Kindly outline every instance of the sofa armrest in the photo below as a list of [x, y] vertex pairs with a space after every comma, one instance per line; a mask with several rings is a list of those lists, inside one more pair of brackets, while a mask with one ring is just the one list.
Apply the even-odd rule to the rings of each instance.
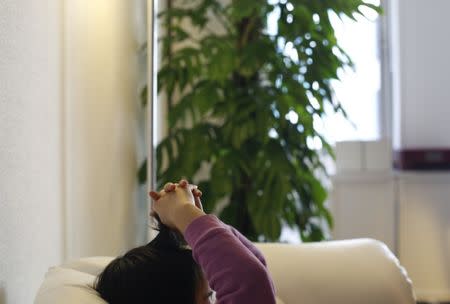
[[411, 281], [397, 259], [384, 243], [369, 239], [357, 239], [355, 240], [337, 241], [294, 245], [266, 243], [256, 244], [266, 258], [269, 270], [273, 278], [278, 296], [287, 304], [305, 303], [310, 304], [411, 304], [415, 303], [414, 295]]

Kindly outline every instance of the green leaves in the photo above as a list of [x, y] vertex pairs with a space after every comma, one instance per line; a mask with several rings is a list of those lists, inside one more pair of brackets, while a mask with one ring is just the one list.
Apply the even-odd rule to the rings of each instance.
[[250, 77], [262, 69], [267, 62], [270, 62], [271, 58], [276, 52], [273, 43], [269, 39], [265, 39], [261, 38], [261, 39], [254, 41], [249, 42], [241, 48], [239, 56], [236, 60], [238, 64], [236, 67], [237, 72], [245, 77]]
[[229, 13], [228, 17], [234, 22], [238, 22], [243, 19], [251, 16], [256, 14], [260, 11], [262, 6], [267, 5], [263, 2], [265, 1], [257, 0], [247, 1], [237, 0], [233, 0], [231, 5], [229, 7]]
[[230, 37], [212, 36], [208, 36], [201, 40], [201, 44], [200, 46], [205, 66], [206, 79], [218, 81], [222, 83], [227, 79], [229, 79], [232, 72], [236, 66], [236, 50], [233, 45], [232, 41]]
[[[170, 24], [170, 34], [161, 38], [164, 55], [158, 77], [158, 92], [176, 98], [168, 110], [169, 134], [157, 147], [157, 180], [159, 185], [185, 177], [198, 183], [204, 194], [204, 206], [207, 211], [222, 210], [219, 216], [252, 240], [275, 241], [279, 239], [282, 227], [286, 225], [299, 230], [304, 241], [316, 241], [326, 238], [323, 227], [333, 225], [332, 217], [326, 206], [327, 191], [320, 176], [327, 176], [323, 156], [334, 156], [332, 148], [314, 127], [314, 121], [324, 116], [324, 104], [331, 104], [335, 111], [345, 113], [334, 97], [331, 81], [337, 79], [337, 71], [353, 63], [338, 45], [329, 18], [330, 12], [354, 18], [364, 6], [380, 12], [380, 8], [358, 0], [324, 0], [318, 1], [292, 0], [288, 3], [269, 4], [262, 0], [249, 1], [233, 0], [225, 5], [219, 0], [198, 0], [185, 2], [162, 13], [159, 17]], [[278, 31], [274, 37], [266, 34], [263, 27], [270, 12], [279, 12]], [[308, 138], [321, 138], [323, 145], [323, 151], [310, 149], [307, 144]], [[140, 170], [140, 180], [145, 179], [145, 165]], [[209, 168], [208, 172], [198, 173], [205, 167]], [[146, 99], [147, 91], [143, 90], [141, 96]], [[219, 27], [209, 26], [211, 20]]]

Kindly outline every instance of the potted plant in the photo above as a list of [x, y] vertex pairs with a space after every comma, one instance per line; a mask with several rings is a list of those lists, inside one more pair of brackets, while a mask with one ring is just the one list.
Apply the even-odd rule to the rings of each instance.
[[[319, 176], [327, 174], [323, 161], [324, 156], [333, 156], [333, 149], [324, 137], [314, 129], [313, 121], [325, 117], [324, 105], [329, 103], [336, 112], [346, 113], [334, 96], [331, 81], [338, 78], [337, 70], [352, 65], [351, 60], [338, 44], [328, 14], [346, 15], [352, 19], [364, 7], [379, 11], [379, 7], [358, 0], [284, 1], [234, 0], [226, 2], [218, 0], [187, 1], [177, 7], [169, 0], [167, 8], [160, 15], [167, 32], [161, 39], [163, 54], [161, 67], [158, 73], [158, 91], [167, 98], [169, 135], [157, 146], [157, 179], [159, 186], [184, 176], [192, 180], [203, 166], [207, 168], [208, 177], [195, 180], [205, 195], [204, 207], [208, 212], [215, 211], [222, 220], [234, 226], [251, 240], [266, 241], [278, 241], [283, 225], [299, 230], [303, 241], [317, 241], [325, 238], [324, 225], [332, 226], [332, 217], [325, 204], [328, 193]], [[276, 20], [276, 29], [270, 32], [267, 25], [270, 16]], [[310, 141], [319, 144], [323, 149], [311, 149]], [[145, 180], [145, 163], [140, 172], [141, 181]], [[210, 27], [211, 19], [221, 26]], [[187, 23], [192, 30], [186, 30]]]

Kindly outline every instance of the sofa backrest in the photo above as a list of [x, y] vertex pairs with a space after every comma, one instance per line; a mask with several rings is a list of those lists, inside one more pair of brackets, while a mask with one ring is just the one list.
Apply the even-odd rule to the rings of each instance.
[[278, 296], [287, 304], [415, 304], [415, 298], [412, 287], [412, 283], [405, 270], [400, 264], [398, 260], [385, 244], [371, 239], [357, 239], [352, 240], [312, 243], [306, 243], [298, 245], [280, 244], [258, 244], [259, 249], [263, 252], [275, 285]]
[[[284, 244], [256, 244], [264, 254], [277, 291], [278, 303], [294, 304], [414, 304], [415, 302], [411, 283], [406, 272], [395, 257], [383, 243], [367, 239], [341, 241], [294, 245]], [[92, 287], [96, 276], [113, 258], [109, 257], [91, 257], [77, 260], [52, 268], [48, 271], [35, 299], [35, 304], [105, 304]]]

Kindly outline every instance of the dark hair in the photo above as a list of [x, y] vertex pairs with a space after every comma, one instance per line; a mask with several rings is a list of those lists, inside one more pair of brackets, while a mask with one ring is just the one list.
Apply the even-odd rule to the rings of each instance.
[[155, 239], [146, 245], [132, 249], [125, 254], [111, 261], [97, 278], [94, 287], [99, 293], [102, 298], [111, 304], [123, 304], [127, 303], [134, 304], [194, 304], [196, 292], [199, 288], [203, 277], [202, 271], [193, 259], [191, 250], [186, 248], [186, 244], [182, 236], [159, 223], [159, 232]]

